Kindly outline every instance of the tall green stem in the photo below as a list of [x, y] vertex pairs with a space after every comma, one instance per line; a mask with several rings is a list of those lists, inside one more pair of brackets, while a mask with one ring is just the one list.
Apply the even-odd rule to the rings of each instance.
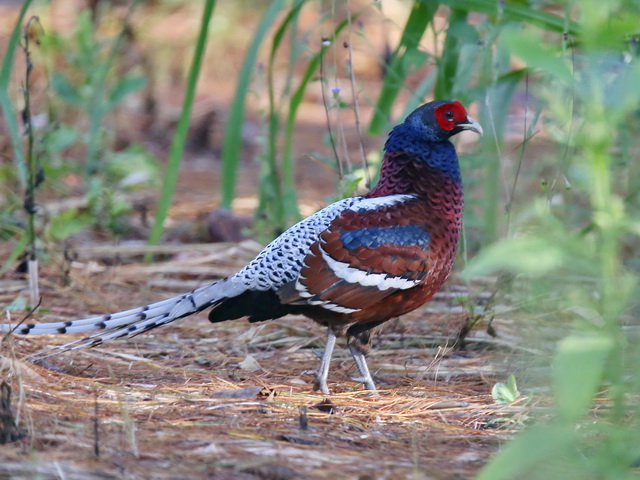
[[[168, 156], [167, 167], [164, 178], [161, 195], [158, 205], [154, 223], [149, 238], [149, 245], [157, 244], [161, 237], [165, 220], [172, 202], [174, 194], [187, 135], [192, 106], [194, 101], [196, 88], [206, 47], [209, 25], [215, 5], [215, 0], [206, 0], [202, 17], [201, 25], [189, 73], [185, 95], [181, 112]], [[151, 258], [149, 254], [144, 259], [148, 262]]]

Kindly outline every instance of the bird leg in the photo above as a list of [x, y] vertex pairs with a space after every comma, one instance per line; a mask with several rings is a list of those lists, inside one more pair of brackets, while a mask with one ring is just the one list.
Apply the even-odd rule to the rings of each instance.
[[373, 329], [385, 321], [382, 321], [365, 324], [353, 324], [347, 331], [348, 336], [350, 337], [348, 342], [349, 350], [354, 359], [361, 376], [356, 380], [362, 382], [366, 390], [377, 390], [369, 370], [366, 361], [366, 355], [369, 351], [371, 346], [371, 334]]
[[349, 342], [349, 350], [354, 359], [360, 373], [360, 378], [356, 379], [362, 382], [366, 390], [377, 390], [367, 365], [365, 355], [357, 343], [358, 342]]
[[326, 395], [330, 394], [327, 381], [331, 360], [337, 337], [334, 331], [330, 328], [329, 328], [324, 352], [321, 358], [321, 362], [316, 374], [316, 378], [314, 384], [314, 390], [319, 390]]

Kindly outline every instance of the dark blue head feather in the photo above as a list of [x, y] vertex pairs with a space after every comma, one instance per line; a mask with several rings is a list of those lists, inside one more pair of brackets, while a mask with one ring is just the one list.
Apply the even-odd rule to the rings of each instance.
[[418, 108], [409, 115], [402, 124], [395, 127], [391, 132], [385, 146], [386, 152], [403, 152], [415, 156], [417, 160], [423, 161], [433, 168], [441, 171], [458, 182], [460, 178], [458, 159], [454, 147], [449, 140], [452, 136], [464, 130], [472, 130], [482, 134], [482, 128], [469, 117], [460, 103], [443, 100], [436, 100], [428, 103]]

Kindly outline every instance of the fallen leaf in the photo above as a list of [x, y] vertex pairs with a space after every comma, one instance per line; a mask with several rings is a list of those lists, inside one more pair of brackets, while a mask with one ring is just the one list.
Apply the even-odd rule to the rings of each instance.
[[247, 356], [243, 361], [238, 364], [240, 368], [247, 371], [252, 372], [259, 370], [262, 368], [259, 363], [255, 360], [255, 358], [250, 355], [247, 355]]

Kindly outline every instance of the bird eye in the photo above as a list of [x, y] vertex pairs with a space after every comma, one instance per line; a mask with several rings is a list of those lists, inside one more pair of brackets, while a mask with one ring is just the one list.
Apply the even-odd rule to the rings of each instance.
[[445, 118], [450, 121], [453, 121], [454, 117], [454, 113], [450, 110], [446, 110], [444, 114]]

